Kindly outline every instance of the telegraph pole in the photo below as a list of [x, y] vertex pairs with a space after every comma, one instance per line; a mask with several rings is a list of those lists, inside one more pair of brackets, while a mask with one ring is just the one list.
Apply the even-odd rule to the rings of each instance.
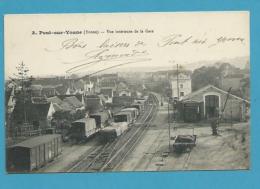
[[178, 95], [177, 96], [179, 101], [179, 76], [178, 63], [177, 65], [177, 91]]
[[171, 146], [170, 139], [171, 141], [170, 128], [170, 109], [169, 111], [170, 107], [170, 97], [168, 97], [168, 127], [169, 141], [169, 154], [171, 151]]

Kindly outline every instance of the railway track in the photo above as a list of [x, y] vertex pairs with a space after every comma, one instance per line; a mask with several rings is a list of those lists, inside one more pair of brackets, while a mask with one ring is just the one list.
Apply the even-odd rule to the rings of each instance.
[[112, 170], [119, 166], [121, 162], [122, 162], [129, 152], [133, 150], [135, 146], [142, 137], [145, 131], [152, 121], [157, 111], [157, 107], [159, 102], [155, 95], [151, 94], [149, 98], [150, 103], [148, 111], [145, 112], [139, 120], [138, 119], [139, 124], [132, 126], [130, 130], [129, 130], [123, 135], [112, 142], [99, 147], [90, 154], [75, 164], [65, 172], [92, 172], [107, 171]]
[[182, 170], [187, 170], [188, 168], [189, 163], [191, 155], [191, 151], [189, 152], [186, 154], [185, 154], [183, 168]]

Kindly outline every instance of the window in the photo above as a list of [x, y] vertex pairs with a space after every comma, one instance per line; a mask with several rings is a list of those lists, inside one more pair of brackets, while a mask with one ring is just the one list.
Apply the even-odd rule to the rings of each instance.
[[184, 92], [180, 92], [180, 96], [184, 96]]
[[183, 88], [183, 84], [180, 84], [180, 88]]

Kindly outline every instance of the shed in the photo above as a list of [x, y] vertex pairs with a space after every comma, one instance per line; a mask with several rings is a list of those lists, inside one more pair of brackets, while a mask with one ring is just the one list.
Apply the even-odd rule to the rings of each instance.
[[[183, 97], [180, 102], [181, 106], [178, 106], [178, 109], [181, 114], [181, 116], [184, 120], [188, 113], [186, 107], [189, 107], [191, 111], [195, 114], [194, 111], [196, 111], [196, 116], [199, 117], [195, 119], [208, 119], [218, 117], [221, 113], [225, 105], [226, 100], [228, 95], [228, 92], [218, 88], [212, 85], [207, 86], [202, 88]], [[236, 96], [230, 93], [227, 101], [225, 109], [222, 116], [223, 119], [228, 120], [242, 121], [245, 120], [246, 116], [247, 107], [249, 107], [250, 103], [249, 101], [240, 97]]]

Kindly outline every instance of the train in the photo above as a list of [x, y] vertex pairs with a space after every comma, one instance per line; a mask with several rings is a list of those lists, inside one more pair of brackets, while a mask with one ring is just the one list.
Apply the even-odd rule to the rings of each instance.
[[[103, 142], [109, 142], [114, 140], [130, 129], [135, 122], [143, 111], [144, 111], [147, 104], [147, 99], [139, 99], [132, 104], [122, 108], [121, 110], [113, 115], [113, 121], [114, 122], [110, 123], [111, 117], [104, 112], [95, 113], [90, 115], [89, 116], [75, 121], [71, 123], [71, 127], [69, 129], [68, 136], [70, 139], [74, 139], [78, 141], [86, 140], [98, 133], [100, 137]], [[47, 134], [45, 135], [31, 138], [15, 145], [8, 147], [7, 152], [7, 167], [9, 172], [15, 172], [24, 171], [29, 172], [44, 166], [49, 162], [53, 160], [62, 153], [62, 136], [59, 134]]]
[[70, 129], [69, 134], [69, 138], [73, 140], [79, 141], [86, 140], [92, 136], [98, 133], [101, 137], [103, 141], [107, 140], [108, 141], [113, 140], [114, 138], [119, 136], [134, 124], [140, 115], [144, 110], [147, 104], [147, 98], [138, 99], [132, 104], [128, 106], [123, 107], [116, 113], [114, 113], [112, 123], [109, 121], [110, 117], [104, 112], [95, 113], [90, 115], [86, 118], [81, 119], [73, 122]]

